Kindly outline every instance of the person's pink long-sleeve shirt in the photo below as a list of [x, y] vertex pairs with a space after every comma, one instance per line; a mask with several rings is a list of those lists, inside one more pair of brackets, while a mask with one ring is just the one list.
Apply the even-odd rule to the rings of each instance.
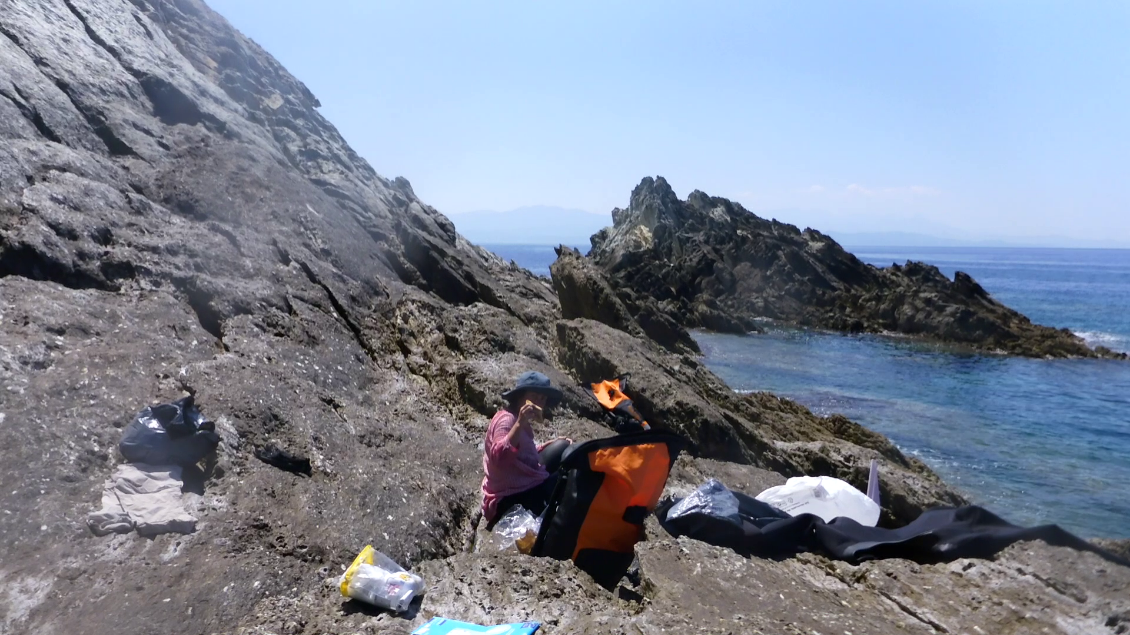
[[487, 431], [484, 442], [483, 466], [485, 475], [482, 483], [483, 499], [482, 509], [484, 517], [488, 522], [493, 521], [498, 511], [498, 503], [502, 498], [528, 490], [539, 485], [547, 479], [549, 474], [541, 463], [538, 453], [539, 449], [532, 434], [528, 427], [520, 429], [512, 443], [506, 439], [512, 427], [517, 424], [516, 415], [506, 410], [501, 410], [494, 415]]

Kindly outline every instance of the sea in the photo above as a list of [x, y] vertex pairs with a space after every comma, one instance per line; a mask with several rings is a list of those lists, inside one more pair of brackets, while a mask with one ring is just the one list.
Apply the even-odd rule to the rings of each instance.
[[[706, 365], [737, 391], [768, 391], [797, 400], [822, 416], [838, 412], [889, 437], [904, 453], [920, 458], [969, 499], [1020, 525], [1055, 524], [1085, 537], [1130, 538], [1130, 362], [1107, 360], [1043, 360], [974, 353], [897, 336], [844, 334], [765, 323], [765, 332], [741, 336], [699, 332], [693, 334], [702, 347]], [[859, 259], [879, 267], [914, 260], [932, 263], [950, 277], [959, 270], [970, 274], [995, 298], [1041, 324], [1069, 328], [1090, 343], [1130, 353], [1130, 250], [1014, 248], [850, 247]], [[495, 245], [486, 248], [538, 274], [547, 276], [555, 255], [551, 246]]]

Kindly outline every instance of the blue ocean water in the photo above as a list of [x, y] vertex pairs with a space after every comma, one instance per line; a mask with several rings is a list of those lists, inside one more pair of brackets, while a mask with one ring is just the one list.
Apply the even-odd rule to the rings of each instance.
[[[550, 274], [549, 267], [556, 259], [555, 249], [556, 245], [551, 246], [543, 245], [497, 245], [485, 244], [481, 246], [508, 261], [513, 261], [535, 274], [548, 277]], [[579, 250], [583, 254], [587, 254], [590, 248], [588, 245], [566, 245]]]
[[[897, 337], [857, 336], [768, 325], [767, 333], [744, 336], [697, 333], [707, 365], [736, 390], [765, 390], [793, 398], [821, 414], [841, 413], [889, 437], [905, 452], [919, 457], [971, 498], [1014, 522], [1026, 525], [1056, 523], [1083, 536], [1130, 537], [1130, 362], [1095, 360], [1037, 360], [973, 354]], [[996, 298], [1042, 324], [1073, 329], [1092, 343], [1130, 352], [1130, 250], [1090, 250], [994, 248], [890, 248], [852, 249], [863, 261], [882, 266], [911, 259], [933, 263], [951, 277], [956, 269], [970, 274]], [[554, 257], [552, 247], [494, 246], [495, 252], [545, 276]]]

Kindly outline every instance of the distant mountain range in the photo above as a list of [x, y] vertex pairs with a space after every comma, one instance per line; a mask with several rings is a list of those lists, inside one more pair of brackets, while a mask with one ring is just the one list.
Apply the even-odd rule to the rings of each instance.
[[612, 224], [611, 213], [594, 213], [582, 210], [548, 206], [528, 206], [506, 211], [476, 211], [448, 215], [458, 232], [475, 244], [578, 245], [589, 245], [589, 236]]

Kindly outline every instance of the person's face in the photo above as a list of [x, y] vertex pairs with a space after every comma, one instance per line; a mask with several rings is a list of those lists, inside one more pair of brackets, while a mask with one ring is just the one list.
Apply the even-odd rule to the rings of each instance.
[[526, 391], [522, 401], [523, 405], [528, 400], [544, 410], [548, 401], [547, 396], [543, 393], [532, 391]]

